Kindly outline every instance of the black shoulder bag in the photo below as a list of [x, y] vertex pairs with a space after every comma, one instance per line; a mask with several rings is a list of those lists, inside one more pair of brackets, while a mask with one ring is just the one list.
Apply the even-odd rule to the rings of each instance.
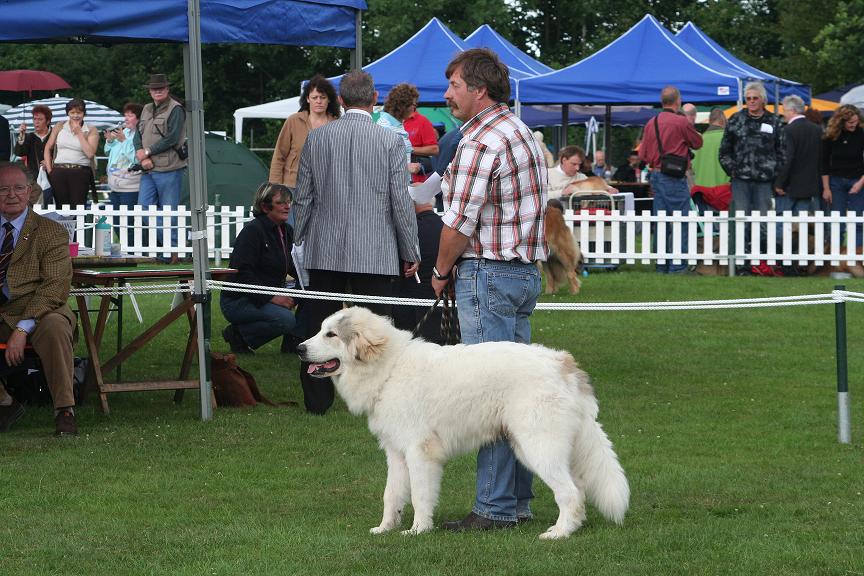
[[676, 178], [683, 178], [686, 174], [689, 158], [672, 154], [664, 154], [663, 148], [658, 126], [660, 114], [655, 119], [655, 131], [658, 147], [660, 154], [660, 171], [665, 175]]

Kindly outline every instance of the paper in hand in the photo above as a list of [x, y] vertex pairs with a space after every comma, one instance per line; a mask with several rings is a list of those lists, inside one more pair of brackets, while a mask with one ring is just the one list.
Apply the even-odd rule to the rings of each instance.
[[409, 193], [413, 201], [417, 204], [431, 204], [434, 200], [435, 196], [441, 191], [441, 178], [439, 174], [433, 172], [425, 182], [417, 185], [408, 187]]

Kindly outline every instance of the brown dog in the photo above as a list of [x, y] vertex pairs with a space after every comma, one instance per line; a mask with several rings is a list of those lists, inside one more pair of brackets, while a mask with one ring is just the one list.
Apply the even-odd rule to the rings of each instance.
[[582, 266], [582, 256], [580, 248], [564, 219], [563, 206], [559, 200], [551, 199], [547, 201], [547, 210], [545, 215], [544, 222], [549, 253], [547, 260], [541, 265], [546, 277], [546, 294], [556, 293], [558, 286], [566, 277], [569, 283], [571, 294], [578, 294], [581, 284], [578, 273]]

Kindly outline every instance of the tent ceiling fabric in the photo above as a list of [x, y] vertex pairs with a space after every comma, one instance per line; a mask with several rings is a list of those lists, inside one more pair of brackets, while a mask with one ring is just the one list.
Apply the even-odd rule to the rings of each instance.
[[[0, 0], [3, 21], [0, 42], [48, 42], [57, 43], [85, 41], [98, 43], [159, 42], [188, 42], [187, 2], [183, 0], [109, 1], [103, 0]], [[354, 48], [356, 10], [366, 10], [365, 0], [200, 0], [202, 43], [237, 43], [327, 46]]]

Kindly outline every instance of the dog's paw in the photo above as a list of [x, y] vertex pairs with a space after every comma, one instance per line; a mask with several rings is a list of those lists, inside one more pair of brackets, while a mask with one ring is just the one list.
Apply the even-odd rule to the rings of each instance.
[[552, 540], [563, 539], [569, 537], [571, 532], [561, 529], [556, 526], [552, 526], [545, 532], [539, 535], [539, 539], [546, 540]]
[[373, 534], [382, 534], [392, 530], [392, 529], [393, 528], [380, 525], [370, 529], [370, 533]]
[[420, 534], [431, 531], [433, 527], [433, 524], [425, 525], [419, 525], [415, 524], [410, 529], [402, 531], [401, 534], [405, 536], [411, 536]]

